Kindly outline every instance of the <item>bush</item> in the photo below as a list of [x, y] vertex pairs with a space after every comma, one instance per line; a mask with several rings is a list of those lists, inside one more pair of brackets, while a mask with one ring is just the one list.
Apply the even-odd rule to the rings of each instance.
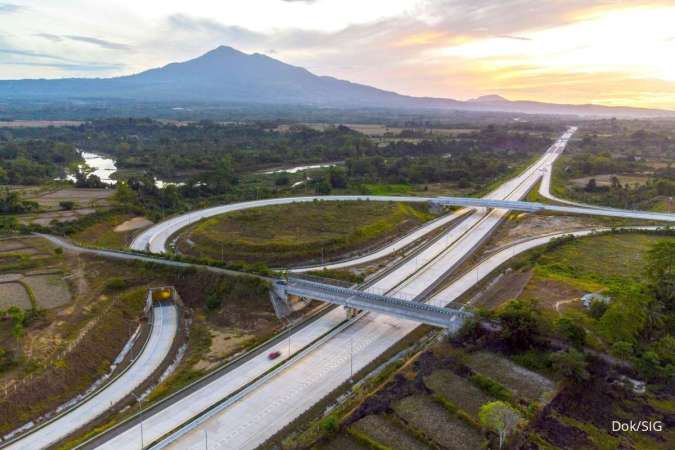
[[499, 383], [486, 376], [476, 373], [471, 376], [470, 380], [483, 391], [492, 396], [501, 400], [511, 401], [512, 395], [510, 391], [505, 387]]
[[217, 310], [221, 307], [222, 303], [222, 299], [221, 296], [214, 292], [210, 292], [212, 293], [209, 293], [206, 299], [206, 308], [212, 311]]
[[525, 350], [533, 347], [535, 339], [541, 335], [541, 318], [539, 312], [532, 303], [516, 300], [508, 303], [504, 309], [498, 313], [498, 317], [502, 326], [502, 330], [500, 336], [512, 349], [519, 350]]
[[584, 354], [575, 349], [571, 348], [569, 350], [557, 352], [551, 356], [553, 363], [553, 367], [560, 372], [562, 376], [571, 381], [580, 382], [587, 380], [590, 376], [586, 369], [587, 365], [586, 359]]
[[60, 203], [59, 201], [59, 206], [64, 210], [73, 210], [75, 206], [75, 202], [71, 201], [61, 201]]
[[586, 331], [580, 326], [575, 323], [574, 320], [568, 317], [564, 317], [558, 320], [557, 327], [559, 332], [570, 344], [579, 349], [585, 345], [586, 337]]
[[105, 290], [110, 291], [119, 291], [127, 287], [127, 282], [123, 279], [119, 277], [111, 277], [105, 284]]
[[338, 420], [336, 416], [330, 414], [321, 420], [320, 425], [321, 430], [327, 433], [331, 433], [336, 432], [339, 428]]
[[608, 304], [603, 301], [595, 299], [591, 301], [589, 308], [589, 313], [593, 318], [597, 320], [601, 318], [608, 309]]

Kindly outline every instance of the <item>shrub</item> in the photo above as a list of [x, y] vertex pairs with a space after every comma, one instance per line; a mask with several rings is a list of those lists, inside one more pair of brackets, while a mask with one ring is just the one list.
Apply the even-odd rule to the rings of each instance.
[[571, 348], [568, 350], [554, 353], [551, 357], [555, 369], [560, 372], [562, 376], [571, 381], [580, 382], [587, 380], [590, 376], [586, 369], [587, 365], [586, 359], [584, 354], [575, 349]]
[[127, 282], [123, 279], [119, 277], [111, 277], [105, 284], [105, 290], [110, 291], [119, 291], [127, 287]]
[[335, 432], [339, 429], [338, 418], [333, 415], [329, 415], [322, 419], [320, 423], [321, 430], [327, 433], [331, 433]]
[[586, 331], [580, 326], [576, 324], [574, 320], [568, 317], [559, 318], [557, 325], [559, 333], [572, 345], [576, 348], [583, 348], [586, 340]]
[[486, 376], [479, 374], [473, 374], [470, 379], [475, 385], [488, 394], [496, 398], [507, 401], [510, 401], [512, 398], [511, 392], [505, 387], [499, 383]]
[[69, 210], [67, 211], [74, 209], [75, 205], [76, 204], [72, 201], [61, 201], [60, 203], [59, 201], [59, 206], [64, 210]]

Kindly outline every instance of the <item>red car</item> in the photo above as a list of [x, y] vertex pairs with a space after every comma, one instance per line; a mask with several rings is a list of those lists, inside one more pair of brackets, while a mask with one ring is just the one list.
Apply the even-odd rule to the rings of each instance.
[[277, 358], [281, 355], [281, 352], [279, 351], [274, 351], [268, 354], [268, 358], [271, 360], [273, 360]]

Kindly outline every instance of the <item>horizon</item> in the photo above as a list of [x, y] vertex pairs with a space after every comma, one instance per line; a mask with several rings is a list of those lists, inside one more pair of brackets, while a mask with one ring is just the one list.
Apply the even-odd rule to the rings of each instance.
[[[128, 75], [195, 58], [222, 45], [247, 53], [259, 53], [323, 76], [328, 76], [412, 96], [467, 100], [487, 95], [499, 95], [513, 101], [523, 100], [576, 105], [586, 104], [666, 109], [675, 110], [675, 69], [664, 56], [675, 52], [675, 31], [670, 30], [675, 18], [675, 6], [672, 2], [636, 1], [627, 6], [625, 2], [605, 1], [536, 2], [527, 0], [470, 2], [455, 0], [420, 0], [374, 1], [365, 6], [350, 0], [338, 3], [328, 0], [255, 0], [234, 8], [201, 1], [191, 2], [189, 14], [179, 2], [170, 1], [157, 5], [105, 2], [95, 8], [78, 0], [63, 0], [51, 6], [29, 0], [0, 3], [0, 23], [6, 32], [0, 35], [0, 79], [104, 78]], [[262, 18], [258, 13], [263, 6], [268, 13]]]

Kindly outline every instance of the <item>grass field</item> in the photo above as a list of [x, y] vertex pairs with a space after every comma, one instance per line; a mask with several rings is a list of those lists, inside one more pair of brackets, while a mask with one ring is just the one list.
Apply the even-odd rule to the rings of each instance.
[[138, 230], [120, 231], [119, 227], [136, 217], [131, 214], [120, 213], [118, 214], [113, 214], [102, 221], [94, 224], [72, 235], [71, 238], [75, 241], [86, 245], [116, 249], [123, 249], [127, 248], [132, 239], [133, 233]]
[[279, 265], [315, 261], [336, 259], [352, 252], [356, 252], [393, 238], [435, 217], [423, 205], [360, 201], [356, 202], [317, 202], [268, 207], [231, 213], [202, 221], [180, 234], [177, 243], [177, 249], [180, 253], [233, 261], [262, 262], [272, 265]]

